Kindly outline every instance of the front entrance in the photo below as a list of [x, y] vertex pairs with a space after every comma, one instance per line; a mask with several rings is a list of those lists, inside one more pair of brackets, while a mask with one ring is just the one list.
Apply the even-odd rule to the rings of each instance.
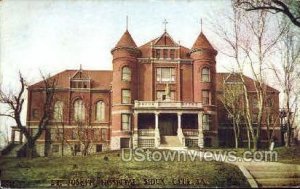
[[163, 136], [176, 136], [177, 134], [177, 126], [178, 128], [177, 119], [177, 115], [175, 114], [160, 114], [159, 117], [159, 127], [160, 135]]

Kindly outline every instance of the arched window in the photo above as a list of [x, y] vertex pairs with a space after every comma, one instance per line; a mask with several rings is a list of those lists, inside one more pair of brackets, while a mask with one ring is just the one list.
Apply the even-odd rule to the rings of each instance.
[[210, 82], [210, 69], [208, 68], [203, 68], [202, 71], [201, 75], [202, 79], [202, 82]]
[[131, 69], [128, 67], [126, 66], [122, 68], [122, 80], [125, 81], [131, 81]]
[[54, 112], [53, 119], [56, 121], [63, 121], [63, 102], [61, 101], [56, 101], [54, 105], [54, 110], [53, 114]]
[[74, 104], [74, 120], [77, 121], [84, 121], [85, 117], [85, 108], [84, 104], [82, 100], [79, 99], [75, 101]]
[[98, 101], [96, 104], [96, 121], [103, 121], [105, 118], [105, 103], [102, 101]]

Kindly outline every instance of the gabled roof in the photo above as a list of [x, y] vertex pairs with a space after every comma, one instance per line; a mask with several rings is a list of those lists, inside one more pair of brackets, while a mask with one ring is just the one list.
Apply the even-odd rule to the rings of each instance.
[[90, 79], [90, 78], [85, 71], [84, 73], [83, 70], [79, 69], [81, 70], [79, 70], [70, 78], [73, 79], [80, 79], [85, 80]]
[[[84, 75], [88, 75], [90, 80], [91, 80], [91, 88], [94, 89], [109, 90], [111, 89], [112, 75], [112, 71], [108, 71], [88, 70], [82, 70], [82, 74]], [[55, 79], [56, 81], [56, 87], [59, 88], [69, 88], [70, 86], [70, 79], [78, 73], [78, 70], [65, 70], [49, 78], [50, 79]], [[30, 86], [29, 85], [29, 90], [35, 88], [43, 88], [44, 86], [43, 81], [40, 81], [36, 83]]]
[[[239, 73], [217, 73], [216, 76], [216, 91], [220, 91], [219, 92], [223, 91], [223, 83], [225, 79], [227, 83], [240, 83], [242, 82], [240, 78]], [[243, 77], [245, 81], [247, 88], [249, 92], [255, 92], [255, 88], [254, 81], [253, 79], [247, 76], [243, 75]], [[271, 92], [278, 93], [280, 92], [276, 89], [270, 86], [265, 84], [267, 92]]]
[[161, 36], [154, 41], [153, 45], [158, 46], [177, 46], [179, 45], [175, 42], [174, 41], [170, 35], [165, 31]]
[[202, 31], [197, 38], [192, 48], [193, 49], [208, 49], [215, 50], [210, 43], [206, 37], [203, 33]]
[[129, 47], [136, 48], [137, 46], [128, 30], [126, 30], [116, 45], [116, 47]]

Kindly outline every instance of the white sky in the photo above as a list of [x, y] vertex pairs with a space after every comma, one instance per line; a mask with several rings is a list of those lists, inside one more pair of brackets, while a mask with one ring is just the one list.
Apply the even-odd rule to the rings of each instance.
[[[192, 0], [188, 1], [180, 0], [150, 0], [146, 1], [132, 0], [115, 1], [77, 0], [5, 0], [1, 2], [1, 35], [0, 40], [1, 48], [0, 55], [1, 67], [0, 67], [3, 79], [2, 83], [5, 88], [13, 89], [18, 87], [18, 72], [20, 69], [29, 83], [34, 83], [40, 79], [40, 70], [44, 73], [54, 74], [67, 69], [78, 69], [81, 63], [84, 69], [94, 69], [96, 70], [113, 68], [111, 63], [112, 57], [110, 51], [115, 45], [125, 31], [126, 23], [126, 15], [129, 15], [129, 30], [137, 45], [139, 46], [159, 36], [163, 33], [164, 27], [162, 23], [165, 18], [168, 21], [167, 30], [174, 40], [189, 48], [190, 49], [200, 32], [200, 17], [203, 21], [203, 31], [211, 43], [218, 49], [222, 48], [216, 36], [210, 29], [210, 23], [214, 21], [222, 22], [220, 14], [230, 11], [230, 0]], [[220, 53], [217, 55], [217, 68], [218, 72], [225, 71], [224, 67], [230, 68], [230, 60]], [[8, 124], [3, 119], [1, 124]]]

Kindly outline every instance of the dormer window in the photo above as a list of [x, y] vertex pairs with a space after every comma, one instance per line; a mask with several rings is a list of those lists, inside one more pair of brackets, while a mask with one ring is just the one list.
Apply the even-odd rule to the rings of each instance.
[[155, 56], [158, 60], [160, 57], [160, 49], [156, 49], [155, 52]]
[[90, 83], [90, 79], [87, 74], [88, 73], [84, 72], [81, 68], [80, 70], [76, 72], [70, 80], [70, 86], [71, 88], [82, 89], [86, 89], [91, 87]]
[[167, 49], [163, 49], [163, 57], [164, 59], [168, 58], [168, 50]]
[[173, 59], [175, 58], [175, 51], [176, 50], [172, 49], [170, 51], [170, 58]]

